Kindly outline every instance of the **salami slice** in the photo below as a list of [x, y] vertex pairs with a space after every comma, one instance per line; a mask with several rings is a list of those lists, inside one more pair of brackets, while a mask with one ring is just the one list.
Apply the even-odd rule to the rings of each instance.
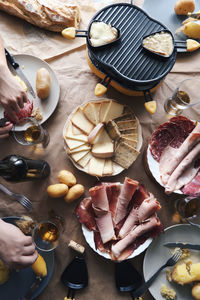
[[150, 145], [150, 150], [152, 155], [155, 160], [159, 162], [162, 153], [166, 146], [170, 145], [171, 147], [175, 148], [179, 148], [184, 141], [190, 133], [194, 128], [195, 126], [194, 122], [193, 122], [187, 118], [182, 116], [177, 116], [179, 117], [173, 117], [171, 120], [160, 125], [153, 133], [149, 143]]
[[[16, 115], [18, 118], [18, 120], [21, 120], [23, 118], [30, 117], [32, 113], [33, 107], [33, 101], [32, 103], [29, 99], [25, 104], [24, 102], [24, 107], [21, 109], [19, 113], [16, 113]], [[8, 120], [14, 124], [17, 123], [6, 113], [8, 112], [4, 111], [4, 117]]]

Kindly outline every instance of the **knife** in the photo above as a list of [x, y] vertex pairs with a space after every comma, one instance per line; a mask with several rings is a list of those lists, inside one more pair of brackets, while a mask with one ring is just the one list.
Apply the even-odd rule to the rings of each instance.
[[31, 300], [34, 294], [39, 287], [43, 279], [41, 276], [36, 276], [36, 278], [32, 285], [31, 286], [29, 290], [23, 299], [24, 300]]
[[36, 95], [30, 83], [27, 78], [22, 71], [19, 64], [17, 63], [8, 51], [9, 50], [5, 49], [5, 55], [7, 60], [15, 70], [15, 71], [18, 75], [25, 83], [31, 95], [35, 98], [36, 98]]
[[171, 242], [173, 243], [168, 243], [164, 244], [164, 246], [169, 248], [172, 247], [176, 247], [183, 248], [187, 249], [200, 250], [200, 245], [185, 243], [177, 242], [179, 243], [175, 243]]

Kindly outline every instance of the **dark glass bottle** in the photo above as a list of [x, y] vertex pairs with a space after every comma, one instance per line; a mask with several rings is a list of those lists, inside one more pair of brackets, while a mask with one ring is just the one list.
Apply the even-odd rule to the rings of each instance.
[[0, 176], [2, 176], [5, 180], [13, 182], [17, 182], [31, 180], [40, 179], [48, 177], [50, 173], [50, 167], [48, 163], [46, 161], [42, 160], [34, 160], [17, 155], [10, 155], [0, 161]]

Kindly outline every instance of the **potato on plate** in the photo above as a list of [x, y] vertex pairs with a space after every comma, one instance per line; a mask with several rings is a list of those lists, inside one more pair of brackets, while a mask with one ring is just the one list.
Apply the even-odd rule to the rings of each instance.
[[38, 70], [36, 76], [36, 88], [37, 94], [40, 99], [45, 99], [49, 96], [50, 90], [50, 84], [51, 86], [50, 79], [50, 75], [48, 70], [44, 68], [42, 68]]

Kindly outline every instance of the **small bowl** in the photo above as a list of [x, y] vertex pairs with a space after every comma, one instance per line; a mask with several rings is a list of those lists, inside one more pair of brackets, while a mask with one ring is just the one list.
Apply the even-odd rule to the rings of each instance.
[[[150, 53], [163, 58], [168, 58], [173, 54], [175, 47], [175, 43], [174, 38], [172, 34], [169, 30], [159, 30], [161, 31], [157, 31], [142, 37], [142, 47], [146, 50], [144, 51], [148, 51]], [[170, 34], [170, 35], [172, 38], [172, 50], [170, 54], [171, 55], [163, 55], [160, 53], [155, 52], [152, 50], [147, 48], [143, 45], [144, 39], [146, 39], [148, 37], [152, 36], [156, 34], [160, 34], [158, 33], [166, 33]]]

